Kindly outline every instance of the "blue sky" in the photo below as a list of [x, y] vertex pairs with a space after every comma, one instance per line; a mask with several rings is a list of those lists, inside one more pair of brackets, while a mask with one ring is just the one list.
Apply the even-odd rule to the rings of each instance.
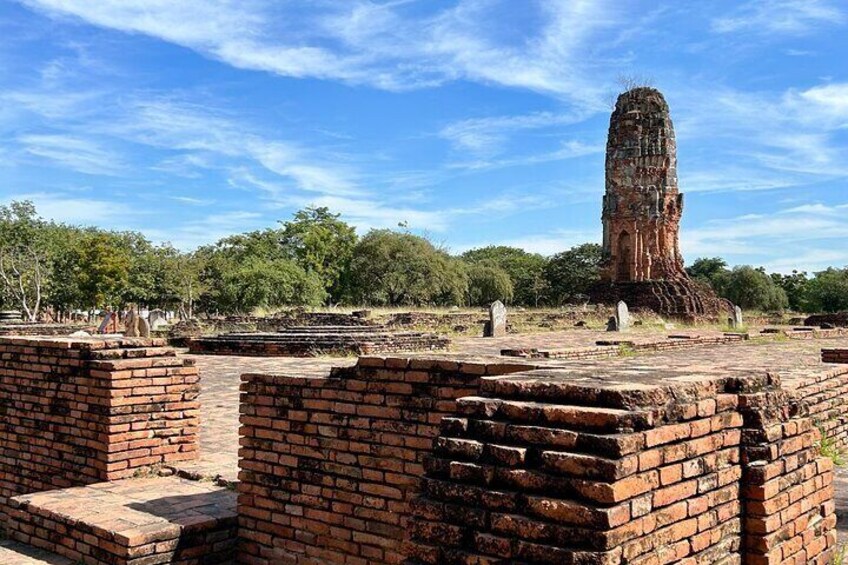
[[687, 194], [681, 239], [685, 258], [722, 255], [732, 264], [752, 263], [780, 271], [848, 265], [848, 5], [842, 0], [659, 1], [577, 0], [0, 0], [0, 200], [32, 199], [46, 218], [118, 229], [134, 229], [187, 250], [231, 233], [272, 226], [306, 204], [330, 206], [363, 233], [373, 227], [396, 227], [400, 221], [456, 252], [488, 244], [507, 244], [549, 254], [599, 238], [605, 140], [611, 102], [626, 76], [647, 79], [666, 94], [678, 134], [680, 187]]

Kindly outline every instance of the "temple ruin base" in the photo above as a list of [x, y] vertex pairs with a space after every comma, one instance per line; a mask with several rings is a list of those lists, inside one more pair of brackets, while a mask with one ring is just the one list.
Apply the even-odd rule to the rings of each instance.
[[720, 298], [711, 290], [689, 279], [680, 279], [676, 280], [655, 280], [636, 282], [598, 283], [589, 292], [592, 302], [603, 304], [614, 304], [622, 300], [631, 308], [651, 310], [664, 317], [691, 321], [700, 320], [725, 321], [732, 313], [733, 306], [727, 300]]

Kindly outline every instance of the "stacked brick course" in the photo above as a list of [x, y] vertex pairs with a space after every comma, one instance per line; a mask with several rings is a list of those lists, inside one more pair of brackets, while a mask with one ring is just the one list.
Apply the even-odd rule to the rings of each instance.
[[485, 563], [588, 564], [656, 564], [683, 561], [694, 563], [740, 563], [741, 508], [739, 502], [739, 481], [742, 471], [739, 455], [741, 416], [736, 410], [736, 397], [693, 386], [682, 387], [678, 395], [686, 399], [657, 410], [638, 408], [643, 393], [655, 400], [672, 400], [659, 390], [604, 393], [562, 383], [550, 374], [547, 380], [525, 377], [483, 381], [485, 397], [460, 399], [461, 417], [445, 420], [436, 455], [429, 463], [424, 495], [417, 505], [409, 562], [433, 564]]
[[480, 377], [525, 370], [529, 365], [500, 363], [489, 364], [431, 360], [362, 358], [355, 368], [336, 371], [330, 378], [305, 378], [265, 375], [245, 375], [242, 385], [242, 443], [239, 484], [240, 562], [253, 565], [288, 564], [323, 564], [372, 565], [402, 562], [401, 546], [408, 530], [409, 502], [418, 492], [425, 457], [431, 452], [442, 418], [455, 413], [457, 398], [477, 394]]
[[638, 343], [623, 341], [602, 346], [600, 341], [597, 347], [554, 350], [540, 350], [535, 348], [515, 349], [502, 349], [501, 354], [505, 356], [535, 359], [582, 360], [616, 357], [633, 352], [656, 352], [716, 345], [725, 345], [744, 342], [747, 338], [745, 334], [726, 334], [722, 336], [673, 338], [662, 340]]
[[743, 454], [745, 473], [742, 497], [745, 510], [745, 563], [753, 565], [775, 565], [787, 563], [802, 563], [812, 565], [826, 565], [832, 562], [837, 543], [833, 482], [833, 461], [820, 455], [816, 445], [820, 436], [804, 400], [792, 398], [777, 386], [771, 386], [764, 391], [740, 394], [740, 411], [744, 415]]
[[111, 482], [16, 497], [11, 502], [13, 507], [8, 529], [9, 538], [50, 551], [84, 565], [210, 565], [231, 563], [235, 549], [237, 524], [234, 493], [206, 482], [189, 481], [172, 478], [155, 477]]
[[231, 333], [212, 337], [194, 338], [187, 341], [191, 353], [222, 355], [257, 356], [267, 357], [286, 356], [311, 357], [330, 354], [351, 354], [364, 355], [381, 353], [425, 351], [441, 351], [449, 348], [450, 340], [435, 334], [415, 332], [390, 332], [380, 328], [364, 326], [360, 327], [314, 327], [288, 328], [272, 333]]
[[142, 469], [158, 464], [195, 458], [197, 448], [199, 379], [197, 370], [190, 362], [178, 358], [161, 340], [93, 339], [0, 338], [0, 501], [0, 524], [5, 518], [8, 498], [17, 495], [128, 477]]

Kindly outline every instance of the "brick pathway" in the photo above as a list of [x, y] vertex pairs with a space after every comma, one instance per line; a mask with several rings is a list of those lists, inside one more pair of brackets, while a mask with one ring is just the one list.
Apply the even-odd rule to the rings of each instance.
[[51, 554], [48, 552], [8, 540], [0, 540], [0, 564], [5, 565], [76, 565], [71, 560]]

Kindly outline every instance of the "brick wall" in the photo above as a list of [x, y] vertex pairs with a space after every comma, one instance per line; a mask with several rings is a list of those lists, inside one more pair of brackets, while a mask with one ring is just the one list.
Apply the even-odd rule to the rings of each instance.
[[837, 543], [832, 460], [820, 455], [816, 444], [820, 437], [805, 401], [791, 396], [774, 383], [763, 391], [740, 394], [740, 411], [744, 416], [742, 455], [746, 465], [741, 498], [745, 509], [744, 545], [746, 565], [774, 565], [786, 563], [825, 565], [831, 563]]
[[[734, 395], [708, 395], [693, 388], [682, 393], [688, 399], [661, 411], [637, 408], [616, 394], [606, 396], [553, 381], [530, 380], [530, 372], [526, 381], [484, 382], [485, 397], [461, 399], [462, 417], [446, 420], [435, 457], [429, 463], [424, 495], [417, 503], [409, 550], [410, 563], [442, 564], [514, 562], [544, 564], [648, 564], [676, 562], [690, 558], [692, 563], [739, 563], [742, 527], [738, 485], [742, 474], [739, 451], [741, 420]], [[670, 396], [659, 397], [656, 390], [653, 400], [671, 400]]]
[[239, 498], [241, 564], [321, 564], [374, 565], [402, 562], [401, 544], [407, 534], [411, 499], [418, 493], [426, 456], [431, 452], [442, 418], [455, 412], [457, 398], [476, 394], [481, 376], [505, 374], [529, 368], [526, 364], [491, 364], [425, 360], [362, 358], [354, 369], [337, 370], [328, 378], [306, 378], [245, 374], [242, 385], [241, 450]]
[[432, 564], [555, 563], [655, 565], [674, 562], [734, 564], [827, 563], [835, 549], [832, 462], [819, 455], [817, 422], [827, 410], [840, 410], [841, 383], [848, 383], [848, 367], [789, 375], [786, 383], [765, 372], [725, 378], [671, 373], [666, 380], [655, 372], [624, 369], [620, 377], [579, 369], [536, 369], [531, 363], [510, 365], [421, 360], [364, 358], [355, 368], [335, 371], [329, 379], [246, 374], [242, 384], [242, 456], [239, 493], [240, 564]]
[[128, 477], [151, 465], [195, 458], [197, 449], [199, 379], [197, 369], [190, 362], [177, 358], [174, 351], [163, 347], [164, 340], [118, 339], [0, 338], [0, 523], [5, 520], [7, 498], [17, 495]]
[[482, 397], [460, 399], [460, 417], [445, 419], [434, 457], [428, 462], [424, 494], [415, 502], [411, 541], [406, 551], [410, 564], [453, 564], [513, 562], [541, 564], [578, 563], [583, 564], [744, 563], [753, 565], [787, 563], [826, 564], [836, 548], [832, 462], [818, 455], [815, 429], [804, 401], [792, 398], [768, 375], [711, 381], [706, 377], [661, 383], [639, 382], [636, 374], [627, 382], [564, 375], [559, 381], [555, 370], [538, 379], [538, 372], [482, 381]]

